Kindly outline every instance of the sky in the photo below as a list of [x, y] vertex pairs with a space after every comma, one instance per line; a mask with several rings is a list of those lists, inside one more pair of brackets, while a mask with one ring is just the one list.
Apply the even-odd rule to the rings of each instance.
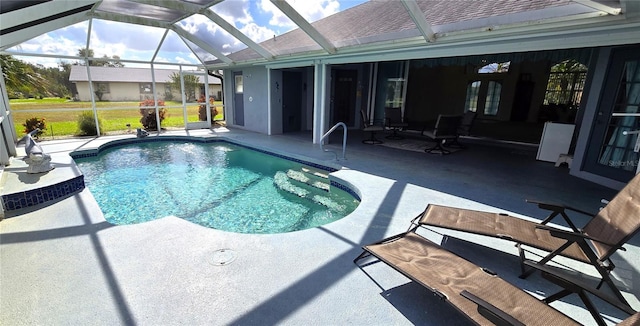
[[[198, 58], [189, 49], [194, 49], [198, 56], [205, 61], [215, 59], [211, 54], [206, 53], [193, 43], [185, 44], [177, 34], [172, 31], [162, 41], [165, 33], [164, 29], [100, 20], [93, 20], [89, 48], [93, 49], [95, 57], [110, 57], [117, 56], [124, 60], [150, 61], [155, 54], [155, 62], [165, 62], [189, 64], [199, 64]], [[298, 27], [268, 0], [227, 0], [210, 7], [213, 11], [246, 35], [255, 42], [260, 42], [287, 32]], [[86, 21], [47, 33], [8, 50], [10, 51], [67, 56], [74, 56], [86, 45], [89, 23]], [[203, 15], [193, 15], [177, 24], [191, 34], [206, 40], [207, 44], [225, 54], [231, 53], [247, 47], [244, 44], [216, 25]], [[368, 0], [286, 0], [289, 4], [308, 21], [312, 22], [360, 4]], [[60, 60], [55, 58], [16, 56], [21, 60], [37, 63], [49, 67], [56, 67]], [[136, 64], [124, 62], [125, 66], [136, 66]], [[163, 41], [157, 54], [154, 52]]]

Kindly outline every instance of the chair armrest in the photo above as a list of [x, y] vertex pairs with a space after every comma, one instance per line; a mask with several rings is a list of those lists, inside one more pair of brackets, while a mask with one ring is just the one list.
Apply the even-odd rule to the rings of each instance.
[[589, 216], [594, 216], [595, 214], [588, 212], [569, 206], [563, 204], [559, 204], [544, 202], [533, 200], [531, 200], [527, 199], [526, 202], [531, 203], [537, 204], [539, 208], [552, 211], [561, 212], [565, 210], [568, 210], [583, 214]]
[[385, 127], [386, 125], [386, 119], [373, 119], [371, 123], [372, 126], [378, 126]]
[[570, 231], [557, 228], [547, 225], [537, 225], [535, 228], [550, 231], [551, 235], [558, 238], [562, 238], [570, 241], [575, 242], [586, 239], [597, 242], [607, 245], [611, 247], [616, 247], [623, 248], [615, 244], [607, 242], [602, 240], [588, 235], [581, 232]]
[[560, 204], [548, 203], [532, 200], [526, 200], [526, 202], [531, 203], [537, 204], [539, 208], [551, 211], [550, 215], [543, 220], [540, 224], [546, 224], [552, 220], [558, 215], [561, 215], [565, 221], [571, 228], [574, 232], [579, 232], [579, 229], [573, 222], [569, 217], [565, 211], [568, 210], [576, 212], [593, 217], [595, 215], [569, 206]]
[[496, 307], [482, 299], [472, 294], [466, 290], [464, 290], [459, 294], [467, 299], [473, 302], [478, 306], [477, 310], [481, 315], [496, 325], [503, 326], [525, 326], [525, 324], [519, 321], [512, 316]]

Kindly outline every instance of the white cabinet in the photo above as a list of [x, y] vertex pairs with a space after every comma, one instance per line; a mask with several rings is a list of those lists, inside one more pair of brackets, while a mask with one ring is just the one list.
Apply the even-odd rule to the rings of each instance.
[[575, 126], [574, 124], [557, 123], [551, 122], [546, 122], [544, 128], [537, 155], [537, 160], [552, 162], [556, 162], [561, 154], [567, 154], [570, 146]]

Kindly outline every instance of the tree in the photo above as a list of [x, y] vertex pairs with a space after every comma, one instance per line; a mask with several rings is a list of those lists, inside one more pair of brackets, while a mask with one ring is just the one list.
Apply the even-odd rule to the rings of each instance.
[[[77, 53], [78, 57], [85, 58], [92, 58], [94, 57], [94, 53], [93, 49], [81, 48], [80, 48]], [[94, 66], [96, 65], [94, 60], [88, 60], [88, 65], [90, 66]], [[80, 61], [76, 64], [83, 66], [85, 65], [86, 61]]]
[[582, 64], [578, 61], [573, 59], [568, 59], [552, 66], [551, 68], [551, 72], [584, 72], [588, 70], [586, 66]]
[[[96, 60], [88, 59], [89, 66], [117, 67], [123, 67], [125, 66], [120, 60], [122, 59], [116, 55], [109, 57], [107, 55], [103, 55], [103, 56], [100, 60]], [[79, 48], [77, 54], [78, 56], [84, 58], [93, 58], [95, 55], [93, 49]], [[85, 61], [77, 62], [77, 65], [85, 66]]]
[[66, 95], [65, 88], [60, 88], [56, 80], [50, 76], [55, 72], [41, 66], [37, 66], [18, 60], [11, 56], [7, 55], [0, 55], [0, 64], [7, 89], [7, 92], [10, 98], [33, 97], [41, 97], [62, 96]]
[[104, 60], [98, 61], [95, 64], [95, 66], [114, 67], [124, 67], [124, 64], [120, 61], [120, 57], [116, 55], [114, 55], [110, 58], [105, 55], [101, 58]]
[[[200, 82], [199, 77], [192, 75], [188, 75], [183, 75], [184, 83], [184, 93], [186, 97], [188, 102], [192, 102], [196, 100], [195, 92]], [[175, 72], [170, 75], [171, 80], [170, 84], [173, 89], [181, 89], [180, 74]]]

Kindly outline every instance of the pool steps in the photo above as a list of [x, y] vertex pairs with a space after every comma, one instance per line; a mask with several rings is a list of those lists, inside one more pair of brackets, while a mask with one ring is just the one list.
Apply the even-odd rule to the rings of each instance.
[[304, 167], [299, 170], [278, 171], [274, 176], [274, 182], [277, 187], [282, 190], [293, 194], [299, 197], [308, 199], [320, 205], [339, 211], [341, 210], [340, 205], [331, 199], [321, 194], [325, 192], [329, 192], [330, 186], [328, 175], [318, 170], [308, 167]]
[[327, 192], [330, 190], [330, 186], [328, 176], [323, 176], [319, 174], [315, 174], [308, 170], [303, 169], [299, 171], [290, 169], [286, 173], [287, 177], [294, 180], [307, 185]]
[[308, 174], [310, 174], [314, 176], [328, 180], [329, 177], [327, 172], [316, 169], [309, 167], [302, 167], [301, 170], [302, 171]]

